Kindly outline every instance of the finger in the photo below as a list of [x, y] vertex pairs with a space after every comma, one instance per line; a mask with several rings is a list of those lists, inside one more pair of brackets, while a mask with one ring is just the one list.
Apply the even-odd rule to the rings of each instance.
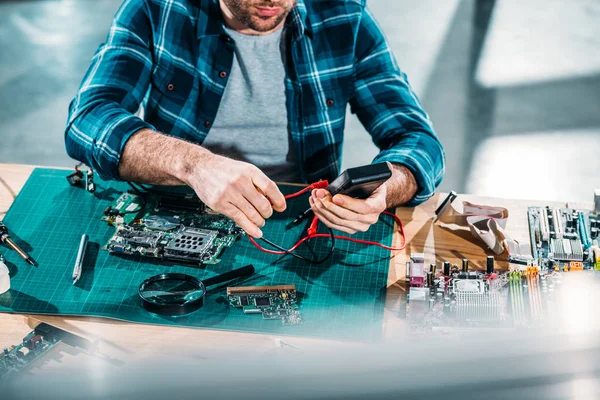
[[244, 213], [233, 204], [229, 204], [229, 206], [220, 213], [225, 215], [234, 221], [249, 235], [256, 238], [261, 238], [263, 234], [261, 230], [258, 226], [252, 222], [248, 218]]
[[259, 228], [265, 226], [265, 221], [253, 205], [248, 202], [243, 196], [239, 196], [232, 204], [237, 208], [244, 213], [247, 218], [255, 225]]
[[351, 235], [356, 233], [356, 231], [350, 228], [338, 225], [335, 224], [327, 219], [327, 217], [322, 214], [321, 211], [314, 206], [314, 201], [312, 205], [311, 203], [311, 207], [313, 210], [314, 214], [318, 217], [320, 222], [321, 222], [329, 228], [337, 230]]
[[273, 212], [273, 209], [269, 200], [252, 185], [247, 185], [242, 189], [242, 193], [245, 198], [258, 212], [262, 218], [266, 219], [272, 216]]
[[360, 221], [352, 220], [345, 220], [341, 218], [334, 214], [325, 207], [321, 199], [317, 199], [313, 201], [313, 212], [316, 208], [316, 213], [323, 218], [333, 225], [337, 227], [342, 227], [351, 230], [355, 232], [357, 231], [366, 232], [370, 226], [370, 225]]
[[335, 204], [331, 199], [327, 198], [319, 199], [316, 201], [321, 201], [325, 208], [338, 217], [343, 220], [350, 221], [356, 221], [364, 223], [371, 225], [378, 221], [378, 214], [374, 213], [366, 214], [361, 214]]
[[357, 199], [344, 195], [339, 194], [334, 196], [332, 200], [334, 203], [345, 208], [360, 214], [369, 214], [376, 213], [378, 214], [382, 212], [386, 209], [386, 195], [385, 190], [380, 190], [381, 186], [368, 198], [363, 200], [361, 199]]
[[253, 184], [259, 189], [270, 202], [275, 210], [281, 212], [286, 209], [286, 202], [284, 197], [275, 183], [271, 180], [263, 173], [259, 170], [257, 170], [252, 177]]

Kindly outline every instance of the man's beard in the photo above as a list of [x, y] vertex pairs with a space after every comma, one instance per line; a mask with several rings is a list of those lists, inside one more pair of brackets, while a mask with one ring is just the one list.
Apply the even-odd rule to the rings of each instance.
[[[294, 0], [292, 4], [290, 5], [278, 3], [275, 4], [267, 0], [256, 4], [252, 3], [251, 0], [223, 0], [226, 6], [240, 23], [257, 32], [267, 32], [272, 30], [281, 24], [281, 23], [287, 16], [291, 10], [296, 5], [298, 0]], [[274, 18], [264, 18], [251, 14], [250, 7], [265, 7], [265, 8], [277, 6], [284, 10]]]

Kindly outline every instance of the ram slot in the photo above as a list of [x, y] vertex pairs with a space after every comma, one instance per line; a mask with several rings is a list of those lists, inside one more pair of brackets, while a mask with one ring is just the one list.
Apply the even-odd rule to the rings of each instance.
[[563, 236], [564, 230], [563, 232], [562, 216], [560, 210], [557, 208], [553, 208], [552, 211], [553, 222], [555, 237], [561, 239]]
[[543, 241], [548, 241], [549, 239], [549, 226], [548, 215], [547, 211], [545, 207], [544, 206], [541, 210], [540, 226], [541, 230], [542, 238]]

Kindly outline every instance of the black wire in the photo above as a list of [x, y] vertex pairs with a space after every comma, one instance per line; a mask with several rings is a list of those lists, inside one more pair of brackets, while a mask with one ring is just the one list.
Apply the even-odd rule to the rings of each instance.
[[311, 263], [314, 261], [309, 259], [308, 259], [300, 255], [290, 251], [278, 245], [263, 237], [260, 240], [279, 250], [284, 252], [288, 255], [290, 255], [299, 259], [306, 262]]
[[[309, 259], [301, 255], [294, 252], [295, 251], [290, 251], [278, 245], [263, 237], [261, 240], [266, 243], [277, 249], [287, 254], [285, 255], [290, 255], [308, 263], [313, 264], [321, 264], [328, 260], [334, 252], [335, 246], [335, 240], [333, 230], [330, 228], [328, 228], [330, 235], [331, 240], [331, 244], [328, 252], [326, 256], [321, 260]], [[308, 243], [311, 239], [305, 242], [308, 246]]]

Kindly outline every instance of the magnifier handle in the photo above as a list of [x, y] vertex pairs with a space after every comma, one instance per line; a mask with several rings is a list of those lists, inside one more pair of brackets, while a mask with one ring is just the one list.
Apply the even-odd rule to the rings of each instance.
[[230, 271], [214, 277], [202, 281], [206, 287], [217, 284], [232, 280], [238, 278], [251, 275], [256, 271], [253, 265], [247, 265], [247, 266], [234, 270]]

